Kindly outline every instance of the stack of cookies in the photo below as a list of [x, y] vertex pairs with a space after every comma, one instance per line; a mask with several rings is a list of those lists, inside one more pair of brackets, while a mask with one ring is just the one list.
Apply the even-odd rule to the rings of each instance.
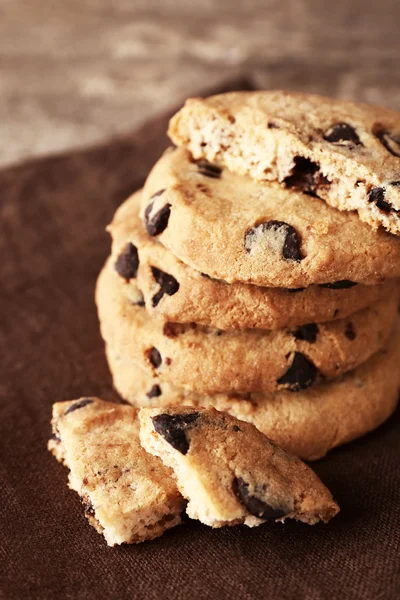
[[400, 332], [397, 320], [400, 260], [400, 116], [392, 111], [318, 97], [280, 92], [229, 93], [205, 99], [191, 99], [171, 121], [169, 134], [176, 147], [167, 151], [152, 169], [143, 189], [127, 200], [118, 210], [109, 228], [112, 238], [112, 252], [98, 280], [96, 299], [107, 356], [116, 389], [131, 405], [145, 407], [188, 406], [211, 406], [251, 423], [294, 455], [310, 460], [377, 427], [395, 411], [399, 388]]

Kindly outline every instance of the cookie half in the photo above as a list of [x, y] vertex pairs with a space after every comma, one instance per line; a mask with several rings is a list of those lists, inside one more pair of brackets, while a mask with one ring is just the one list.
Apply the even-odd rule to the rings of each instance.
[[150, 173], [144, 187], [142, 206], [142, 217], [148, 233], [167, 247], [181, 260], [193, 268], [210, 276], [230, 283], [241, 282], [270, 287], [298, 288], [316, 284], [328, 284], [344, 280], [369, 284], [375, 284], [400, 275], [400, 239], [382, 230], [374, 231], [359, 219], [357, 213], [342, 212], [334, 209], [317, 198], [284, 188], [276, 183], [255, 181], [247, 176], [239, 175], [224, 169], [220, 171], [218, 177], [209, 176], [210, 168], [204, 169], [201, 162], [195, 161], [186, 149], [180, 148], [165, 153]]
[[297, 458], [285, 452], [252, 425], [210, 408], [171, 407], [166, 409], [141, 409], [140, 414], [140, 440], [145, 449], [162, 460], [165, 465], [173, 469], [181, 493], [188, 500], [187, 511], [189, 516], [213, 527], [243, 524], [253, 527], [270, 520], [283, 521], [289, 517], [312, 525], [320, 521], [327, 522], [340, 511], [332, 496], [313, 471]]
[[397, 293], [345, 319], [318, 325], [314, 323], [291, 329], [272, 331], [254, 329], [223, 331], [193, 324], [177, 324], [160, 321], [149, 316], [144, 307], [137, 303], [136, 294], [131, 298], [127, 292], [135, 289], [132, 280], [128, 283], [120, 277], [114, 265], [109, 261], [99, 277], [96, 293], [96, 299], [103, 339], [117, 351], [126, 355], [149, 373], [177, 386], [203, 393], [269, 391], [285, 389], [295, 392], [307, 388], [325, 378], [332, 379], [362, 363], [383, 346], [389, 335], [397, 313], [398, 299]]
[[182, 110], [170, 122], [169, 135], [175, 144], [187, 147], [196, 159], [205, 159], [228, 167], [231, 171], [248, 175], [257, 180], [279, 181], [284, 187], [321, 198], [335, 208], [348, 211], [356, 210], [362, 220], [375, 228], [382, 226], [394, 234], [400, 234], [400, 113], [382, 108], [313, 95], [278, 91], [230, 93], [203, 99], [189, 99]]
[[48, 445], [51, 452], [70, 469], [69, 486], [79, 494], [85, 507], [85, 515], [93, 527], [104, 536], [109, 546], [125, 543], [137, 543], [158, 537], [166, 530], [182, 522], [180, 515], [185, 506], [185, 502], [179, 492], [169, 469], [158, 459], [144, 451], [139, 442], [139, 432], [138, 411], [134, 407], [111, 404], [95, 398], [83, 398], [73, 401], [56, 403], [53, 407], [53, 436]]
[[117, 352], [110, 346], [106, 348], [108, 361], [116, 390], [128, 401], [136, 406], [153, 407], [164, 407], [173, 405], [210, 406], [253, 424], [261, 431], [273, 439], [283, 448], [305, 460], [316, 460], [332, 449], [362, 436], [378, 427], [391, 416], [397, 406], [400, 388], [400, 378], [398, 366], [400, 362], [400, 329], [397, 325], [386, 348], [375, 355], [357, 369], [334, 381], [321, 384], [295, 394], [287, 391], [273, 393], [229, 394], [205, 395], [180, 389], [167, 382], [149, 376], [126, 356]]
[[[318, 323], [343, 318], [374, 303], [379, 299], [392, 293], [397, 282], [391, 281], [376, 285], [364, 285], [344, 280], [325, 285], [296, 289], [270, 288], [240, 283], [229, 284], [221, 280], [216, 280], [188, 266], [177, 258], [154, 237], [148, 235], [139, 216], [141, 197], [140, 190], [121, 205], [108, 228], [113, 240], [113, 259], [120, 276], [127, 281], [137, 279], [148, 312], [167, 321], [182, 323], [197, 323], [224, 330], [256, 328], [263, 329], [278, 329], [312, 323]], [[135, 291], [127, 289], [127, 293], [131, 294]]]

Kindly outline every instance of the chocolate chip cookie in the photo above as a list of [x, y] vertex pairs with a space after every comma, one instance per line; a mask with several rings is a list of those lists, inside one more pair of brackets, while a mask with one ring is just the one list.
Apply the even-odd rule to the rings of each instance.
[[160, 317], [167, 321], [182, 323], [194, 322], [224, 330], [253, 328], [268, 329], [277, 329], [334, 320], [345, 317], [375, 303], [378, 299], [393, 293], [396, 283], [392, 280], [376, 285], [363, 285], [348, 281], [337, 281], [330, 284], [297, 289], [270, 288], [240, 283], [229, 284], [224, 281], [214, 279], [190, 267], [178, 259], [154, 237], [148, 235], [139, 217], [141, 194], [140, 190], [121, 205], [108, 228], [113, 240], [113, 254], [116, 271], [127, 281], [134, 280], [133, 290], [129, 286], [125, 289], [130, 295], [136, 292], [136, 278], [143, 296], [140, 301], [145, 302], [147, 311], [152, 315]]
[[56, 403], [53, 407], [53, 435], [48, 447], [56, 458], [70, 469], [69, 486], [80, 495], [85, 509], [85, 515], [98, 532], [102, 533], [110, 546], [125, 543], [137, 543], [158, 537], [166, 530], [180, 523], [185, 503], [179, 492], [170, 471], [160, 460], [144, 451], [139, 442], [138, 410], [132, 407], [113, 404], [94, 398], [82, 398], [74, 401]]
[[180, 324], [160, 321], [149, 316], [143, 306], [127, 294], [127, 289], [134, 290], [133, 280], [127, 282], [118, 272], [118, 263], [108, 262], [99, 278], [96, 297], [103, 339], [118, 352], [123, 353], [149, 373], [175, 385], [202, 393], [268, 391], [286, 389], [296, 392], [307, 388], [321, 380], [335, 378], [366, 360], [383, 346], [389, 335], [397, 313], [398, 293], [383, 299], [377, 303], [342, 320], [321, 324], [311, 323], [290, 329], [271, 331], [257, 329], [224, 331], [194, 324]]
[[340, 511], [331, 494], [312, 470], [297, 458], [285, 452], [252, 425], [210, 408], [173, 407], [165, 409], [141, 409], [140, 414], [140, 440], [145, 449], [162, 460], [165, 465], [173, 469], [181, 493], [188, 500], [187, 511], [189, 516], [213, 527], [243, 524], [252, 527], [260, 525], [267, 521], [283, 521], [289, 517], [312, 525], [320, 521], [327, 522]]
[[283, 448], [305, 460], [316, 460], [332, 449], [362, 436], [380, 426], [394, 411], [398, 402], [400, 387], [400, 379], [398, 367], [400, 360], [400, 330], [398, 326], [390, 339], [388, 346], [353, 371], [334, 381], [321, 384], [294, 394], [289, 391], [270, 393], [228, 394], [205, 395], [178, 388], [165, 381], [149, 376], [126, 356], [115, 351], [111, 346], [107, 346], [107, 358], [113, 377], [114, 384], [121, 396], [134, 405], [148, 407], [165, 407], [173, 405], [210, 406], [252, 423], [261, 431], [273, 439]]
[[224, 165], [233, 172], [250, 175], [255, 180], [277, 181], [289, 190], [296, 190], [324, 200], [332, 206], [341, 210], [357, 211], [361, 219], [376, 229], [381, 225], [396, 235], [400, 235], [400, 113], [382, 108], [313, 95], [278, 91], [230, 93], [203, 99], [199, 98], [189, 99], [182, 110], [170, 122], [169, 135], [175, 144], [188, 148], [196, 159], [218, 164], [218, 170]]

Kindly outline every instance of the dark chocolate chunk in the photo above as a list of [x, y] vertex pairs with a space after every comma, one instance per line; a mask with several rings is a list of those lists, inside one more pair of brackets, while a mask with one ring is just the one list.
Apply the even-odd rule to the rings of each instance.
[[241, 431], [239, 426], [235, 425], [232, 427], [232, 430], [235, 432]]
[[156, 192], [151, 196], [150, 200], [153, 200], [158, 197], [162, 195], [166, 190], [166, 188], [162, 188], [164, 189], [161, 189]]
[[162, 233], [166, 228], [168, 224], [170, 213], [171, 205], [168, 203], [162, 207], [152, 216], [150, 216], [153, 209], [154, 203], [154, 198], [161, 195], [166, 190], [164, 189], [158, 192], [151, 197], [151, 201], [145, 210], [144, 219], [147, 231], [151, 237], [156, 236]]
[[95, 512], [92, 504], [88, 502], [84, 502], [85, 515], [95, 517]]
[[323, 284], [319, 284], [319, 287], [323, 288], [332, 289], [345, 289], [350, 288], [356, 285], [357, 285], [357, 283], [349, 280], [340, 280], [335, 282]]
[[310, 387], [314, 382], [317, 376], [317, 370], [314, 364], [309, 360], [300, 352], [294, 352], [293, 359], [291, 365], [284, 375], [283, 375], [277, 380], [277, 384], [286, 385], [290, 391], [298, 391]]
[[[87, 517], [91, 517], [95, 518], [95, 513], [90, 497], [86, 495], [81, 497], [81, 500], [84, 507], [85, 515]], [[86, 486], [87, 482], [87, 480], [85, 484]]]
[[159, 284], [160, 288], [158, 292], [154, 295], [152, 299], [152, 303], [153, 307], [157, 306], [164, 295], [166, 294], [170, 296], [174, 295], [179, 289], [179, 284], [176, 279], [172, 276], [155, 267], [151, 267], [152, 274], [156, 282]]
[[314, 343], [316, 341], [319, 330], [317, 324], [313, 323], [309, 323], [311, 324], [306, 324], [297, 328], [293, 333], [294, 337], [298, 340], [306, 341], [310, 343]]
[[349, 322], [346, 326], [345, 332], [344, 332], [346, 337], [350, 340], [353, 341], [356, 337], [356, 332], [355, 330], [352, 322]]
[[177, 337], [178, 334], [182, 333], [182, 329], [181, 324], [174, 323], [170, 322], [165, 322], [163, 326], [163, 333], [166, 337], [173, 338]]
[[323, 175], [319, 172], [320, 168], [318, 164], [302, 156], [295, 156], [293, 160], [294, 164], [288, 176], [283, 179], [283, 183], [289, 188], [293, 188], [310, 195], [318, 197], [317, 194], [318, 188], [329, 185], [330, 181]]
[[373, 133], [379, 140], [389, 153], [390, 152], [392, 155], [400, 158], [400, 133], [392, 133], [380, 123], [376, 123], [372, 130]]
[[258, 237], [269, 231], [280, 233], [280, 232], [284, 232], [284, 241], [282, 251], [283, 258], [287, 260], [300, 261], [304, 258], [301, 253], [300, 248], [300, 240], [297, 231], [290, 225], [284, 222], [276, 220], [271, 220], [271, 221], [260, 223], [249, 229], [245, 235], [245, 245], [247, 252], [250, 252], [257, 242]]
[[132, 303], [132, 304], [136, 306], [143, 307], [145, 306], [145, 302], [144, 299], [141, 299], [137, 301]]
[[249, 493], [249, 484], [239, 477], [233, 479], [233, 491], [237, 499], [243, 504], [250, 514], [264, 520], [279, 518], [287, 514], [287, 510], [280, 508], [274, 508], [258, 498]]
[[271, 122], [268, 122], [268, 126], [267, 124], [268, 129], [279, 129], [279, 126], [273, 122], [269, 121]]
[[151, 389], [146, 395], [149, 398], [157, 397], [161, 396], [162, 392], [160, 386], [158, 385], [154, 385]]
[[85, 398], [69, 406], [65, 412], [64, 415], [66, 415], [74, 411], [82, 408], [92, 403], [93, 403], [93, 399], [89, 398]]
[[344, 122], [340, 122], [333, 125], [326, 131], [324, 135], [324, 139], [329, 142], [340, 146], [363, 145], [355, 129], [350, 125]]
[[160, 352], [154, 347], [152, 347], [152, 348], [146, 351], [147, 358], [148, 358], [150, 362], [156, 369], [160, 366], [162, 362], [162, 358]]
[[184, 455], [189, 451], [189, 442], [186, 436], [186, 432], [201, 415], [197, 412], [179, 415], [171, 415], [164, 413], [151, 418], [156, 432], [164, 437], [170, 445]]
[[374, 187], [370, 192], [368, 198], [369, 202], [374, 202], [379, 209], [386, 213], [390, 213], [393, 208], [392, 205], [384, 200], [385, 196], [385, 189], [381, 187]]
[[400, 189], [400, 181], [393, 181], [388, 184], [395, 187], [399, 187]]
[[222, 168], [205, 160], [198, 160], [196, 162], [199, 172], [203, 175], [212, 178], [220, 178], [222, 172]]
[[136, 278], [139, 265], [139, 260], [137, 248], [131, 243], [129, 242], [122, 252], [118, 257], [115, 263], [115, 268], [119, 275], [125, 279], [129, 280], [133, 278]]

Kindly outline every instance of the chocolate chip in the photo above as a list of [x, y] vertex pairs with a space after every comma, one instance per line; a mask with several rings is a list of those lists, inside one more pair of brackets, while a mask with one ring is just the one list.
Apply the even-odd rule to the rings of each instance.
[[177, 337], [179, 335], [178, 334], [182, 333], [182, 328], [181, 324], [166, 322], [163, 326], [163, 333], [166, 337], [173, 338]]
[[162, 358], [160, 352], [154, 347], [152, 347], [152, 348], [146, 351], [146, 355], [151, 364], [157, 369], [162, 363]]
[[166, 190], [166, 188], [162, 188], [164, 189], [161, 189], [156, 192], [151, 196], [150, 200], [153, 200], [158, 197], [162, 195]]
[[235, 425], [232, 427], [232, 430], [235, 432], [241, 431], [239, 426]]
[[153, 296], [152, 301], [152, 306], [155, 307], [157, 306], [164, 295], [166, 294], [170, 296], [174, 295], [179, 289], [179, 284], [176, 279], [172, 276], [155, 267], [151, 267], [152, 274], [155, 280], [160, 286], [160, 290]]
[[283, 183], [289, 188], [294, 188], [306, 194], [317, 196], [316, 192], [320, 187], [329, 185], [330, 181], [319, 172], [320, 168], [318, 164], [302, 156], [295, 156], [293, 160], [294, 164], [288, 176], [283, 179]]
[[271, 220], [271, 221], [260, 223], [249, 229], [245, 235], [245, 245], [247, 252], [251, 252], [254, 246], [257, 245], [259, 238], [264, 236], [268, 236], [267, 232], [272, 232], [272, 235], [276, 234], [281, 235], [283, 232], [284, 240], [282, 251], [283, 258], [287, 260], [300, 261], [304, 258], [301, 253], [300, 248], [300, 240], [297, 231], [290, 225], [284, 222], [275, 220]]
[[145, 301], [141, 299], [135, 302], [132, 302], [132, 304], [136, 306], [143, 307], [145, 306]]
[[371, 202], [375, 203], [377, 207], [381, 210], [386, 213], [390, 213], [393, 208], [392, 205], [384, 200], [385, 194], [385, 189], [380, 187], [375, 187], [370, 191], [368, 199], [370, 203]]
[[400, 189], [400, 181], [393, 181], [388, 184], [395, 187], [399, 187]]
[[277, 380], [277, 383], [283, 385], [287, 385], [288, 389], [292, 391], [298, 391], [310, 387], [314, 382], [317, 376], [317, 370], [314, 364], [310, 361], [300, 352], [294, 352], [293, 359], [291, 365], [284, 375]]
[[115, 263], [115, 268], [119, 275], [128, 281], [133, 278], [136, 278], [139, 264], [139, 260], [137, 248], [131, 243], [128, 243], [122, 252], [118, 257]]
[[166, 204], [151, 217], [151, 213], [153, 209], [154, 203], [154, 198], [161, 195], [166, 190], [164, 189], [158, 192], [152, 196], [150, 200], [153, 200], [147, 207], [145, 211], [144, 219], [147, 231], [151, 237], [156, 236], [162, 233], [167, 227], [170, 215], [170, 211], [171, 205], [168, 203]]
[[154, 385], [151, 389], [146, 395], [149, 398], [157, 397], [161, 396], [162, 392], [160, 386], [158, 385]]
[[297, 293], [305, 290], [305, 288], [303, 287], [299, 288], [287, 288], [287, 292], [290, 293]]
[[400, 134], [396, 133], [392, 133], [385, 128], [381, 123], [376, 123], [372, 130], [373, 133], [379, 140], [389, 153], [390, 152], [392, 155], [400, 158]]
[[356, 285], [357, 285], [357, 283], [349, 280], [340, 280], [335, 282], [323, 284], [319, 284], [319, 287], [323, 288], [332, 289], [345, 289], [350, 288]]
[[198, 160], [196, 162], [199, 172], [203, 175], [212, 178], [220, 178], [222, 172], [222, 168], [205, 160]]
[[268, 126], [267, 124], [268, 129], [279, 129], [279, 126], [273, 122], [268, 122]]
[[95, 512], [93, 507], [91, 504], [85, 503], [84, 506], [85, 510], [85, 514], [86, 516], [90, 516], [95, 517]]
[[93, 403], [93, 399], [89, 398], [85, 398], [81, 400], [77, 402], [76, 402], [68, 407], [64, 414], [64, 416], [74, 411], [82, 408], [92, 403]]
[[186, 436], [186, 432], [201, 415], [197, 412], [187, 414], [177, 415], [161, 414], [151, 418], [156, 432], [164, 437], [170, 445], [184, 455], [189, 451], [189, 442]]
[[302, 340], [311, 343], [315, 343], [319, 330], [317, 324], [313, 323], [309, 323], [311, 324], [306, 324], [297, 328], [293, 333], [294, 337], [298, 340]]
[[347, 325], [344, 333], [347, 338], [352, 341], [356, 338], [356, 332], [352, 323], [353, 322], [349, 322]]
[[80, 498], [84, 507], [86, 517], [95, 517], [95, 511], [93, 507], [92, 503], [89, 497], [88, 496], [84, 496]]
[[355, 129], [350, 125], [344, 122], [340, 122], [333, 125], [326, 131], [324, 135], [324, 139], [329, 142], [340, 146], [363, 145], [360, 140], [358, 135]]
[[274, 508], [258, 498], [249, 493], [249, 484], [239, 477], [233, 479], [233, 491], [236, 497], [245, 507], [250, 514], [263, 520], [279, 518], [287, 514], [287, 511], [280, 508]]

